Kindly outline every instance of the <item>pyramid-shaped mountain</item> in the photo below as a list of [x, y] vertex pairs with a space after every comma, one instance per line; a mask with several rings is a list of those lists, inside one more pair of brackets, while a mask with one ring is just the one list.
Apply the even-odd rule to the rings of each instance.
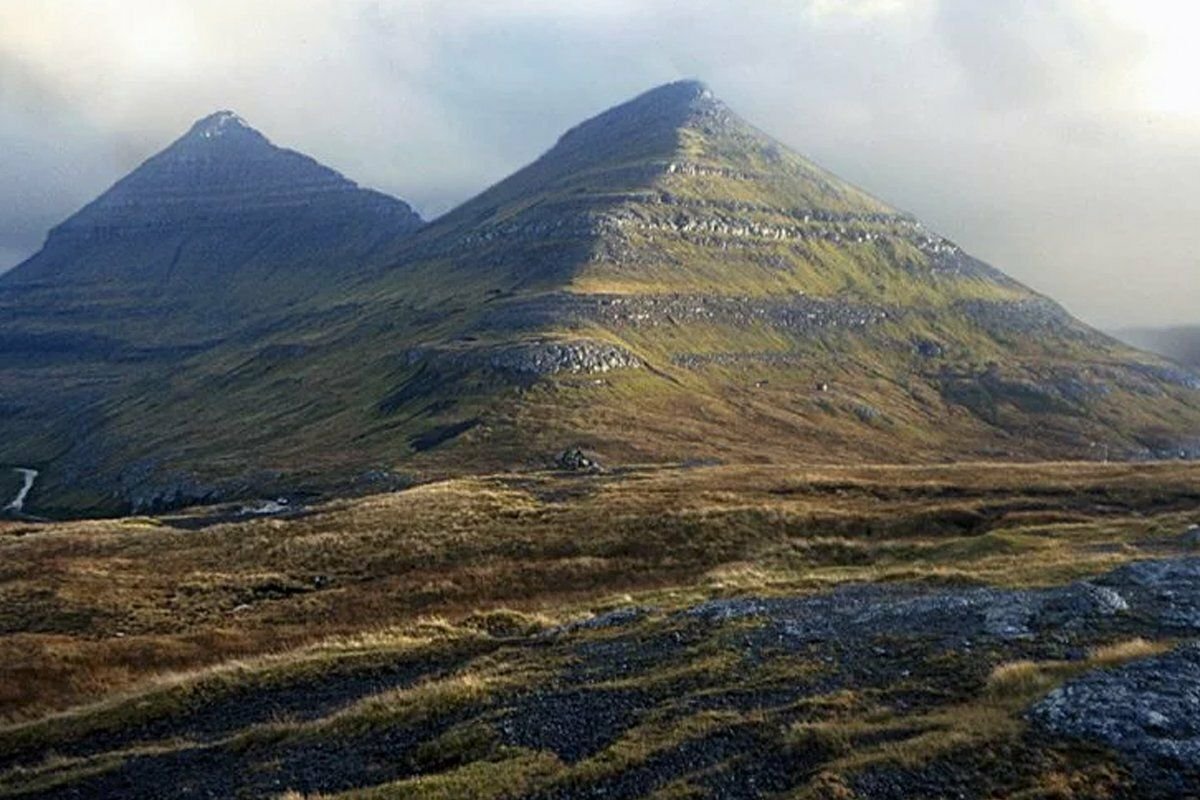
[[0, 429], [10, 441], [0, 461], [50, 463], [88, 434], [98, 434], [111, 404], [136, 393], [153, 394], [146, 382], [162, 381], [182, 363], [231, 340], [255, 339], [261, 329], [291, 326], [293, 318], [311, 313], [312, 298], [341, 281], [349, 281], [374, 258], [387, 263], [389, 250], [423, 224], [406, 202], [361, 187], [308, 157], [276, 146], [232, 112], [222, 111], [198, 121], [187, 133], [50, 232], [41, 251], [0, 277]]
[[104, 421], [48, 462], [44, 492], [68, 506], [110, 502], [142, 507], [305, 486], [322, 489], [415, 475], [544, 466], [569, 445], [581, 444], [608, 462], [791, 461], [1177, 457], [1200, 451], [1200, 379], [1178, 367], [1120, 344], [1075, 320], [1059, 306], [980, 262], [912, 218], [826, 172], [743, 121], [699, 83], [681, 81], [651, 91], [569, 130], [543, 157], [392, 247], [388, 263], [364, 263], [353, 281], [334, 284], [306, 302], [306, 314], [222, 344], [190, 361], [160, 386], [110, 403]]
[[122, 281], [151, 285], [160, 293], [179, 287], [217, 284], [247, 270], [274, 270], [291, 261], [294, 270], [316, 263], [331, 271], [343, 265], [330, 258], [351, 244], [349, 255], [364, 255], [381, 242], [389, 242], [418, 228], [422, 221], [405, 202], [361, 187], [304, 155], [278, 147], [232, 112], [222, 110], [199, 121], [182, 137], [150, 159], [51, 232], [42, 251], [4, 276], [4, 287], [86, 282], [107, 283]]

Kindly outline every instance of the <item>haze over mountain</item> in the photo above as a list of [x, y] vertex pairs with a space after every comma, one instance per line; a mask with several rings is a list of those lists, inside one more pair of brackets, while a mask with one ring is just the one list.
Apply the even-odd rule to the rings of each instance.
[[[319, 263], [326, 272], [343, 266], [321, 249], [329, 243], [338, 248], [355, 239], [357, 250], [345, 255], [365, 256], [373, 247], [415, 230], [422, 222], [405, 202], [362, 188], [302, 154], [276, 147], [231, 111], [219, 111], [197, 122], [187, 133], [53, 230], [41, 251], [5, 276], [6, 287], [122, 281], [153, 285], [157, 291], [170, 293], [202, 273], [205, 286], [229, 289], [214, 278], [238, 279], [262, 266], [254, 260], [257, 251], [278, 259], [281, 248], [303, 256], [293, 269]], [[169, 258], [158, 257], [163, 246], [171, 249]], [[302, 250], [292, 240], [303, 231]]]
[[[148, 508], [269, 491], [341, 488], [415, 476], [544, 465], [578, 442], [612, 462], [693, 460], [796, 461], [1155, 457], [1200, 452], [1200, 378], [1089, 329], [1048, 300], [977, 260], [915, 220], [819, 168], [740, 119], [701, 84], [687, 81], [659, 87], [571, 129], [540, 159], [424, 228], [403, 204], [356, 188], [302, 157], [277, 150], [227, 114], [208, 119], [53, 234], [43, 252], [0, 281], [0, 298], [10, 310], [4, 359], [0, 460], [44, 469], [30, 504], [48, 510]], [[46, 393], [71, 400], [45, 405]]]
[[1200, 8], [1173, 0], [999, 0], [807, 0], [751, 6], [732, 0], [666, 4], [613, 0], [567, 3], [502, 0], [473, 4], [470, 12], [430, 0], [309, 0], [300, 6], [212, 0], [124, 0], [119, 3], [42, 2], [0, 4], [0, 168], [0, 271], [34, 253], [48, 230], [210, 109], [232, 106], [265, 131], [286, 132], [290, 145], [413, 204], [427, 219], [440, 215], [534, 158], [571, 124], [655, 84], [700, 74], [743, 115], [846, 179], [902, 206], [967, 249], [1103, 328], [1186, 323], [1200, 300], [1200, 282], [1189, 281], [1200, 246], [1200, 196], [1189, 189], [1200, 183], [1200, 92], [1190, 77], [1200, 71], [1200, 56], [1189, 35], [1200, 22]]
[[1159, 328], [1132, 328], [1116, 331], [1114, 335], [1134, 346], [1158, 353], [1179, 363], [1193, 367], [1200, 367], [1200, 326], [1178, 326]]

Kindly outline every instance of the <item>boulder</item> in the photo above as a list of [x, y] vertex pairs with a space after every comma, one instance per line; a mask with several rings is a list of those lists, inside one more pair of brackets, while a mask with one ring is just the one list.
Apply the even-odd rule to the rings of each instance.
[[556, 465], [561, 469], [571, 471], [593, 471], [599, 469], [599, 463], [587, 455], [578, 447], [571, 447], [560, 454], [556, 461]]
[[1192, 643], [1164, 655], [1136, 661], [1116, 669], [1095, 670], [1056, 689], [1031, 709], [1030, 716], [1035, 725], [1056, 735], [1101, 742], [1123, 755], [1139, 779], [1140, 797], [1184, 797], [1192, 794], [1200, 779], [1200, 644]]

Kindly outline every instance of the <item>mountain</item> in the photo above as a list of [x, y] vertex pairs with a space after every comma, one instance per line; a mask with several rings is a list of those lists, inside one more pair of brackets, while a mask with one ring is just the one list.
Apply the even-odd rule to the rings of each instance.
[[1200, 368], [1200, 326], [1177, 326], [1153, 328], [1133, 328], [1117, 331], [1113, 335], [1131, 345], [1157, 353], [1179, 363], [1195, 368]]
[[197, 122], [184, 136], [150, 159], [51, 232], [42, 250], [2, 278], [6, 291], [104, 291], [103, 287], [118, 288], [125, 296], [132, 290], [153, 301], [165, 297], [194, 306], [207, 304], [214, 292], [225, 294], [243, 309], [260, 305], [251, 290], [270, 288], [270, 294], [308, 291], [297, 278], [318, 270], [327, 274], [420, 227], [421, 219], [407, 204], [386, 195], [361, 188], [334, 171], [301, 154], [275, 146], [231, 111], [220, 111]]
[[0, 460], [46, 464], [104, 425], [111, 405], [148, 380], [161, 380], [184, 361], [232, 339], [256, 340], [261, 330], [290, 325], [314, 293], [349, 279], [374, 257], [386, 261], [395, 243], [419, 229], [423, 222], [405, 202], [361, 187], [308, 157], [276, 146], [230, 111], [221, 111], [196, 122], [189, 131], [53, 230], [38, 253], [0, 277], [0, 428], [7, 442]]
[[[38, 460], [23, 453], [45, 434], [0, 445], [0, 459], [44, 469], [29, 505], [36, 508], [148, 508], [255, 493], [395, 484], [414, 476], [547, 466], [565, 447], [580, 444], [608, 463], [709, 460], [838, 462], [1179, 456], [1200, 452], [1200, 378], [1091, 329], [1048, 300], [971, 256], [915, 219], [831, 175], [739, 118], [700, 83], [688, 81], [657, 88], [571, 129], [539, 159], [448, 214], [348, 268], [353, 279], [306, 282], [311, 292], [286, 318], [216, 342], [158, 378], [109, 396], [102, 418]], [[62, 429], [44, 415], [23, 412], [26, 427]]]

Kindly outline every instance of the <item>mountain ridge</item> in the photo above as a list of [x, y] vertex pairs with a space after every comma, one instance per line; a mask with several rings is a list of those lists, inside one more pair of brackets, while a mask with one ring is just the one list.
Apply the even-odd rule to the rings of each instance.
[[[68, 507], [110, 504], [147, 508], [302, 487], [332, 492], [444, 474], [547, 466], [562, 449], [580, 443], [610, 463], [707, 459], [743, 461], [923, 461], [947, 459], [1144, 458], [1200, 451], [1200, 379], [1083, 326], [1055, 303], [966, 253], [913, 218], [850, 186], [742, 120], [696, 81], [661, 86], [574, 126], [538, 159], [410, 235], [384, 243], [374, 256], [347, 260], [342, 281], [323, 277], [282, 316], [188, 356], [165, 378], [107, 395], [103, 420], [47, 462], [42, 492]], [[11, 445], [0, 458], [21, 461]]]

